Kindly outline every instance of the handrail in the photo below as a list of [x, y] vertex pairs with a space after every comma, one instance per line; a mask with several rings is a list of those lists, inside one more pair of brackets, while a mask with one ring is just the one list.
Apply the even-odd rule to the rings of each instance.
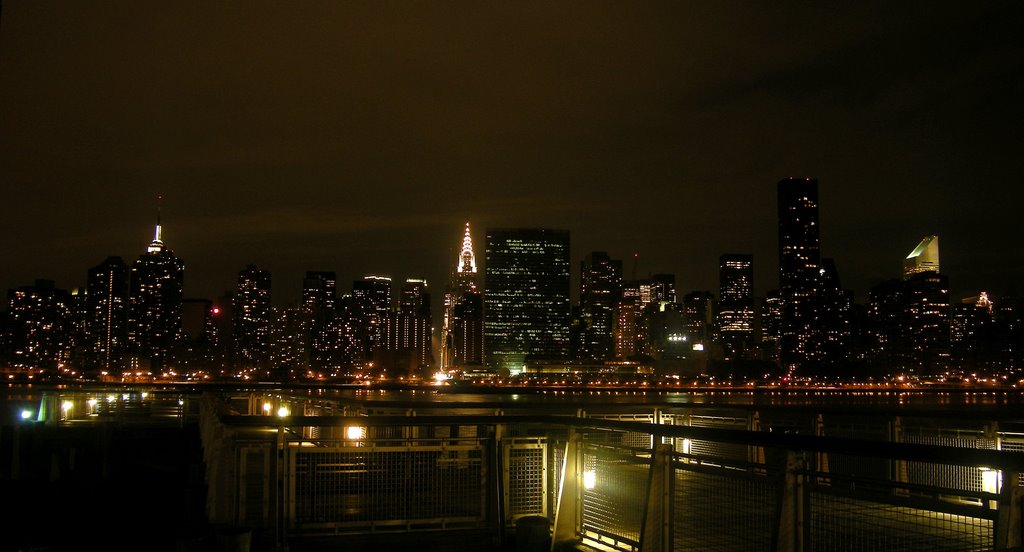
[[237, 427], [317, 426], [355, 424], [368, 427], [391, 426], [538, 424], [572, 427], [578, 429], [607, 430], [641, 432], [660, 437], [677, 437], [792, 450], [905, 460], [944, 464], [968, 464], [1008, 470], [1024, 470], [1024, 452], [975, 449], [926, 444], [899, 443], [840, 437], [818, 436], [677, 425], [669, 425], [564, 416], [512, 416], [475, 416], [469, 419], [464, 416], [293, 416], [281, 417], [259, 416], [221, 416], [222, 423]]

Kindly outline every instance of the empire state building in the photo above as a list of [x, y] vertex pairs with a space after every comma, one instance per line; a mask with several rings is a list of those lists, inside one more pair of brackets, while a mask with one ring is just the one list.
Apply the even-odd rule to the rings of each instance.
[[162, 240], [162, 226], [158, 215], [154, 237], [143, 254], [132, 264], [130, 276], [130, 290], [128, 336], [137, 360], [137, 368], [154, 372], [159, 371], [168, 361], [181, 329], [181, 323], [184, 264]]

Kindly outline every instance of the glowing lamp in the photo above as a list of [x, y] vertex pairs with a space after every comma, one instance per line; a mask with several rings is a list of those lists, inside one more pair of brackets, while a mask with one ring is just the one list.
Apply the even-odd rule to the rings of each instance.
[[596, 485], [596, 471], [592, 470], [586, 470], [583, 475], [583, 484], [585, 489], [589, 490], [593, 489]]

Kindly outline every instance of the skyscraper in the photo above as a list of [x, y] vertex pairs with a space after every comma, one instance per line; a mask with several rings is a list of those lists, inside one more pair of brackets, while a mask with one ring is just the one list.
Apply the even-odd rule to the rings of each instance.
[[450, 276], [448, 285], [445, 291], [442, 319], [441, 362], [441, 370], [447, 370], [461, 364], [482, 362], [482, 309], [481, 298], [477, 289], [476, 279], [478, 274], [469, 223], [467, 221], [461, 245], [461, 250]]
[[951, 340], [949, 284], [947, 277], [933, 270], [923, 270], [922, 268], [938, 268], [938, 244], [936, 236], [928, 236], [914, 249], [905, 261], [917, 259], [922, 262], [904, 264], [904, 279], [888, 281], [871, 288], [869, 313], [871, 345], [869, 355], [877, 367], [888, 372], [905, 371], [922, 375], [935, 375], [943, 372], [950, 366]]
[[642, 306], [640, 285], [635, 281], [630, 281], [623, 284], [620, 297], [616, 309], [615, 344], [615, 354], [617, 359], [624, 360], [639, 354], [641, 336]]
[[618, 303], [622, 292], [622, 260], [612, 260], [605, 252], [592, 252], [581, 262], [580, 297], [580, 311], [582, 323], [582, 349], [581, 353], [585, 360], [600, 361], [614, 358], [616, 354], [615, 339], [615, 329]]
[[137, 359], [138, 364], [135, 368], [154, 372], [168, 362], [181, 328], [181, 317], [184, 264], [162, 240], [162, 226], [158, 217], [154, 238], [147, 247], [147, 251], [133, 263], [130, 276], [130, 296], [128, 337]]
[[409, 356], [408, 370], [423, 370], [433, 365], [432, 344], [432, 322], [430, 306], [430, 296], [425, 278], [410, 278], [402, 286], [398, 309], [388, 314], [385, 330], [384, 348], [389, 351], [404, 353]]
[[905, 332], [910, 344], [910, 364], [908, 368], [919, 374], [930, 375], [942, 374], [949, 365], [950, 351], [950, 306], [948, 277], [937, 272], [923, 272], [912, 275], [905, 283]]
[[781, 302], [781, 329], [780, 350], [783, 366], [790, 369], [801, 367], [820, 359], [819, 351], [815, 349], [816, 324], [819, 310], [820, 244], [818, 205], [818, 182], [814, 179], [786, 178], [778, 183], [778, 204], [779, 287]]
[[120, 358], [128, 341], [129, 268], [120, 257], [108, 257], [104, 262], [89, 270], [86, 297], [86, 325], [87, 345], [90, 361], [90, 369], [111, 373], [121, 371]]
[[491, 369], [520, 370], [527, 359], [564, 359], [568, 356], [571, 309], [570, 302], [570, 235], [568, 231], [545, 229], [488, 229], [486, 244], [484, 333], [485, 343], [485, 365]]
[[254, 265], [249, 265], [238, 274], [236, 293], [234, 297], [233, 321], [234, 359], [240, 368], [265, 368], [269, 363], [271, 323], [271, 275], [269, 271], [263, 270]]
[[37, 280], [33, 286], [26, 286], [8, 291], [7, 336], [10, 357], [9, 362], [11, 367], [23, 369], [40, 370], [51, 377], [66, 365], [70, 355], [71, 297], [68, 291], [56, 288], [52, 280]]
[[939, 255], [939, 243], [938, 236], [932, 235], [924, 237], [920, 242], [903, 261], [903, 277], [905, 281], [915, 274], [926, 272], [940, 272]]
[[753, 256], [743, 254], [727, 254], [721, 256], [719, 262], [720, 284], [717, 324], [718, 334], [722, 344], [725, 360], [733, 360], [747, 355], [753, 349], [754, 319], [753, 278]]
[[309, 335], [308, 342], [308, 349], [311, 366], [318, 369], [330, 365], [330, 344], [332, 340], [328, 332], [328, 326], [334, 321], [337, 294], [336, 279], [335, 273], [330, 271], [307, 271], [303, 283], [302, 299], [303, 307], [307, 314]]
[[375, 350], [386, 347], [384, 334], [388, 316], [392, 307], [392, 280], [389, 276], [373, 275], [368, 275], [352, 283], [352, 290], [353, 310], [359, 313], [358, 324], [361, 328], [359, 333], [365, 340], [362, 346], [367, 355], [372, 355]]
[[710, 291], [695, 291], [683, 296], [683, 312], [685, 328], [685, 332], [692, 347], [698, 347], [694, 350], [703, 350], [710, 343], [714, 306], [714, 297]]

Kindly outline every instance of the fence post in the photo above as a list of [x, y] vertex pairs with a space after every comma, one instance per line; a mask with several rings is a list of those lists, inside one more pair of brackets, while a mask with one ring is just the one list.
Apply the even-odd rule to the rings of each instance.
[[[897, 496], [909, 496], [908, 489], [900, 484], [904, 484], [909, 482], [908, 467], [907, 461], [902, 459], [890, 460], [891, 468], [891, 472], [890, 476], [892, 481], [899, 485], [894, 486], [893, 492]], [[903, 429], [902, 416], [895, 416], [890, 423], [889, 432], [889, 441], [895, 443], [903, 443]]]
[[582, 498], [580, 484], [583, 469], [580, 445], [580, 436], [570, 427], [562, 468], [562, 472], [556, 506], [552, 545], [552, 550], [559, 550], [568, 545], [574, 544], [577, 540], [577, 530], [579, 526], [582, 514]]
[[[748, 446], [748, 461], [755, 464], [765, 464], [765, 454], [763, 446], [753, 445]], [[759, 411], [753, 411], [748, 418], [748, 425], [747, 429], [750, 431], [758, 432], [762, 431], [761, 417], [760, 416]]]
[[777, 509], [778, 513], [777, 519], [778, 523], [776, 544], [775, 551], [780, 552], [802, 552], [809, 549], [808, 536], [809, 528], [809, 504], [808, 489], [804, 472], [807, 463], [804, 452], [789, 450], [787, 454], [779, 502]]
[[995, 549], [999, 550], [1008, 549], [1019, 549], [1024, 543], [1022, 536], [1022, 512], [1021, 504], [1024, 490], [1020, 485], [1020, 474], [1017, 470], [1009, 471], [1005, 470], [1001, 472], [1005, 476], [999, 494], [997, 517], [995, 524]]
[[658, 444], [654, 448], [648, 483], [648, 498], [646, 504], [640, 538], [640, 552], [668, 552], [672, 550], [672, 528], [673, 518], [672, 507], [673, 469], [671, 459], [671, 446], [667, 444]]

